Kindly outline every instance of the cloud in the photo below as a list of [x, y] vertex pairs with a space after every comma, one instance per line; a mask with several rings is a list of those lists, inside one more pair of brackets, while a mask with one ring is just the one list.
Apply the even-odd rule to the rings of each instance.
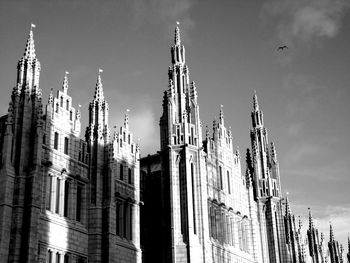
[[143, 24], [159, 25], [163, 26], [166, 31], [165, 36], [169, 37], [169, 31], [174, 30], [175, 22], [180, 20], [181, 26], [181, 33], [188, 41], [189, 37], [188, 31], [194, 28], [194, 22], [190, 15], [190, 11], [195, 1], [193, 0], [179, 0], [175, 1], [171, 0], [130, 0], [133, 16], [133, 26], [136, 28], [140, 28]]
[[133, 134], [133, 140], [136, 144], [139, 138], [140, 140], [140, 147], [141, 155], [144, 156], [155, 153], [159, 148], [160, 143], [159, 140], [159, 130], [158, 119], [154, 111], [151, 106], [153, 102], [151, 97], [143, 93], [124, 94], [117, 89], [113, 89], [108, 92], [109, 96], [107, 101], [114, 102], [110, 104], [109, 119], [110, 127], [117, 126], [117, 130], [123, 124], [126, 111], [126, 109], [130, 109], [129, 116], [129, 121], [130, 129]]
[[134, 134], [134, 138], [140, 138], [141, 156], [145, 156], [148, 154], [156, 153], [154, 152], [159, 149], [160, 141], [159, 143], [158, 128], [157, 121], [154, 114], [151, 110], [146, 108], [144, 109], [140, 108], [136, 112], [131, 114], [130, 122], [130, 126]]
[[297, 45], [301, 43], [313, 44], [321, 38], [333, 38], [338, 34], [342, 24], [342, 20], [350, 5], [348, 0], [270, 0], [263, 5], [262, 12], [262, 16], [265, 22], [276, 24], [277, 38], [281, 41], [293, 45]]

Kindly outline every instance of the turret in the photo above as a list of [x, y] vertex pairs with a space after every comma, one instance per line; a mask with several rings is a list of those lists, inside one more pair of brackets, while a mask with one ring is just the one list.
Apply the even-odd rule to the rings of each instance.
[[251, 134], [252, 156], [252, 161], [254, 168], [254, 175], [255, 195], [262, 198], [271, 197], [281, 197], [281, 191], [279, 169], [279, 165], [277, 159], [277, 155], [275, 146], [272, 142], [269, 146], [268, 139], [268, 134], [266, 129], [263, 125], [263, 113], [260, 109], [256, 92], [254, 92], [253, 101], [253, 111], [251, 112], [252, 124]]
[[201, 140], [201, 129], [199, 115], [199, 108], [197, 100], [197, 90], [195, 82], [189, 82], [189, 71], [188, 67], [185, 63], [185, 49], [181, 42], [179, 24], [177, 24], [175, 31], [174, 44], [171, 48], [171, 65], [168, 71], [168, 90], [164, 92], [163, 105], [163, 115], [160, 120], [161, 130], [161, 148], [165, 148], [169, 145], [175, 145], [188, 144], [198, 146], [200, 146]]
[[86, 136], [88, 141], [94, 139], [100, 144], [107, 144], [109, 137], [108, 119], [108, 115], [109, 109], [108, 104], [104, 97], [103, 85], [101, 78], [102, 69], [100, 68], [97, 76], [97, 80], [95, 88], [94, 97], [92, 101], [89, 105], [89, 125]]
[[330, 239], [328, 243], [328, 247], [329, 251], [330, 259], [331, 260], [330, 263], [342, 263], [341, 260], [341, 256], [339, 247], [339, 243], [334, 238], [334, 234], [332, 225], [330, 222]]
[[[15, 167], [17, 171], [26, 170], [33, 161], [29, 160], [28, 156], [37, 157], [30, 152], [34, 150], [33, 146], [29, 145], [28, 140], [22, 139], [23, 138], [30, 138], [35, 132], [36, 126], [42, 126], [42, 93], [39, 84], [39, 79], [41, 67], [39, 61], [36, 57], [33, 30], [34, 25], [31, 26], [24, 53], [22, 57], [18, 62], [17, 67], [17, 83], [12, 92], [12, 113], [11, 113], [13, 121], [14, 140], [13, 144], [16, 149], [12, 157]], [[39, 145], [37, 145], [39, 150]]]

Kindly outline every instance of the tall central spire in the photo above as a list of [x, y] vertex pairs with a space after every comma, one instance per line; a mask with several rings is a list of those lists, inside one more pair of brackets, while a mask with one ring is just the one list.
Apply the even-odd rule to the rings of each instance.
[[99, 69], [98, 76], [97, 75], [97, 80], [95, 92], [94, 99], [99, 101], [103, 101], [104, 99], [103, 87], [101, 77], [101, 73], [104, 71], [101, 69]]
[[177, 65], [184, 65], [185, 63], [185, 49], [183, 45], [181, 45], [181, 39], [180, 35], [179, 22], [177, 22], [177, 24], [175, 28], [174, 45], [171, 49], [172, 64]]
[[32, 24], [30, 30], [26, 45], [25, 49], [24, 58], [27, 59], [32, 59], [36, 58], [35, 49], [34, 39], [33, 36], [33, 32], [32, 28], [33, 28], [36, 26]]
[[258, 96], [257, 98], [256, 90], [254, 90], [253, 103], [253, 107], [254, 111], [259, 111]]
[[315, 228], [314, 227], [313, 218], [311, 213], [311, 209], [309, 208], [308, 207], [309, 213], [309, 229]]
[[177, 25], [175, 29], [175, 33], [174, 40], [175, 45], [181, 45], [181, 40], [180, 33], [179, 24], [180, 24], [177, 20], [176, 24], [177, 22]]

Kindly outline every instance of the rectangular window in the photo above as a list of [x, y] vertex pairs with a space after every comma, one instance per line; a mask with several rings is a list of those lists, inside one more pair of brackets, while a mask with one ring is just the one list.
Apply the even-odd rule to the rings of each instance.
[[120, 180], [123, 181], [123, 171], [124, 167], [123, 169], [123, 164], [120, 164]]
[[73, 113], [74, 112], [70, 111], [70, 121], [72, 121], [73, 117]]
[[120, 236], [120, 203], [118, 200], [116, 203], [116, 235]]
[[222, 172], [222, 168], [223, 167], [219, 166], [219, 186], [220, 190], [223, 190], [223, 183]]
[[53, 190], [52, 187], [53, 180], [52, 176], [48, 175], [47, 180], [47, 191], [46, 208], [47, 210], [51, 210], [52, 207], [51, 206]]
[[59, 178], [57, 178], [56, 189], [56, 205], [55, 212], [58, 213], [60, 212], [60, 191], [61, 185], [60, 187], [61, 179]]
[[127, 239], [128, 239], [128, 216], [129, 218], [128, 213], [128, 206], [130, 206], [126, 203], [124, 203], [124, 220], [123, 233], [123, 237]]
[[67, 98], [66, 103], [66, 110], [69, 110], [69, 100]]
[[230, 183], [230, 174], [228, 170], [227, 172], [227, 177], [228, 189], [228, 193], [231, 194]]
[[193, 146], [194, 142], [194, 130], [192, 126], [191, 128], [191, 137], [190, 144], [192, 144]]
[[69, 205], [69, 185], [70, 187], [69, 181], [66, 180], [65, 183], [64, 200], [64, 216], [67, 217], [68, 217]]
[[77, 186], [77, 190], [76, 207], [76, 221], [81, 221], [81, 209], [82, 203], [81, 205], [82, 199], [82, 186], [80, 185]]
[[58, 149], [59, 135], [56, 131], [54, 134], [54, 149], [58, 150], [56, 149]]
[[130, 205], [129, 208], [129, 240], [132, 240], [132, 233], [133, 235], [132, 230], [132, 219], [133, 221], [132, 214], [132, 205]]
[[64, 263], [70, 263], [70, 261], [69, 254], [65, 254], [64, 259]]
[[64, 144], [64, 154], [68, 155], [69, 142], [69, 138], [65, 137]]
[[192, 192], [192, 198], [193, 214], [193, 224], [194, 234], [196, 234], [196, 208], [195, 195], [195, 191], [196, 187], [195, 183], [194, 166], [192, 162], [191, 165], [191, 176]]
[[132, 172], [131, 168], [128, 168], [128, 183], [131, 184], [132, 182]]

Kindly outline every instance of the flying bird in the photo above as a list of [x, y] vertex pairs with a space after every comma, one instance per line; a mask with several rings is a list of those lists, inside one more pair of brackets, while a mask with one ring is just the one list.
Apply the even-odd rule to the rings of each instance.
[[288, 49], [288, 46], [284, 45], [283, 46], [279, 46], [277, 50], [281, 50]]

